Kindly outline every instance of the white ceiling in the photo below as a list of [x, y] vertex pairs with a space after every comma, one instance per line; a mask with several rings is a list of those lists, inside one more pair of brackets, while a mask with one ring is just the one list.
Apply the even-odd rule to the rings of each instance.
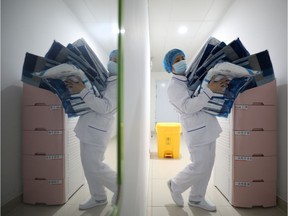
[[[163, 71], [162, 62], [164, 56], [170, 49], [177, 48], [182, 49], [186, 54], [188, 59], [193, 57], [193, 53], [195, 54], [201, 47], [210, 35], [219, 20], [220, 20], [234, 0], [149, 0], [149, 14], [150, 36], [150, 44], [152, 64], [152, 71], [157, 71], [155, 72]], [[178, 29], [182, 26], [186, 26], [188, 31], [184, 34], [179, 34]]]
[[[236, 0], [148, 0], [150, 35], [150, 43], [152, 67], [152, 72], [159, 72], [163, 71], [162, 62], [164, 56], [166, 52], [173, 48], [180, 48], [187, 54], [187, 58], [191, 59], [210, 35], [217, 24], [231, 5]], [[102, 46], [108, 52], [117, 46], [117, 32], [115, 32], [118, 23], [117, 18], [117, 0], [63, 0], [82, 23], [87, 30]], [[178, 34], [178, 28], [184, 25], [187, 29], [186, 34]]]
[[63, 0], [66, 4], [80, 21], [83, 25], [83, 26], [93, 38], [101, 44], [104, 50], [108, 53], [116, 48], [117, 48], [118, 11], [118, 0]]

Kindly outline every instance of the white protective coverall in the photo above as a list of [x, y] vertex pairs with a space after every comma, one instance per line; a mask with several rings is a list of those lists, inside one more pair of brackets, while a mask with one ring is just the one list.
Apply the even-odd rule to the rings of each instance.
[[117, 76], [110, 76], [107, 80], [107, 87], [102, 93], [103, 98], [96, 97], [92, 92], [85, 88], [80, 92], [80, 95], [83, 100], [93, 111], [90, 112], [79, 117], [79, 119], [75, 128], [75, 132], [80, 141], [81, 159], [84, 173], [88, 183], [91, 196], [95, 198], [95, 200], [103, 200], [107, 199], [105, 187], [115, 193], [117, 191], [116, 176], [116, 172], [111, 169], [108, 165], [103, 162], [104, 158], [104, 154], [112, 132], [112, 125], [114, 121], [117, 108]]
[[173, 75], [170, 81], [167, 92], [170, 103], [176, 108], [176, 110], [180, 115], [180, 121], [183, 129], [182, 130], [184, 138], [189, 150], [192, 163], [189, 164], [172, 179], [172, 191], [182, 193], [190, 187], [191, 189], [189, 197], [189, 201], [202, 201], [205, 197], [207, 187], [211, 174], [212, 169], [214, 164], [216, 139], [222, 131], [217, 119], [213, 116], [202, 111], [201, 110], [208, 102], [214, 93], [208, 88], [204, 89], [197, 95], [191, 98], [192, 92], [187, 87], [187, 78], [182, 75]]

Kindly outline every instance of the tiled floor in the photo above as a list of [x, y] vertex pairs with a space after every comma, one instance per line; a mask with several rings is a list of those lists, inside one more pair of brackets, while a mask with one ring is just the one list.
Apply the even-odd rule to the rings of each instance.
[[150, 150], [151, 154], [150, 167], [150, 173], [149, 192], [148, 199], [147, 216], [210, 216], [259, 216], [284, 216], [287, 214], [277, 207], [273, 208], [255, 208], [249, 209], [232, 207], [226, 199], [213, 184], [213, 172], [209, 183], [206, 195], [208, 199], [215, 203], [217, 208], [217, 212], [210, 212], [196, 208], [190, 207], [187, 205], [188, 200], [189, 190], [183, 193], [185, 204], [184, 208], [177, 207], [174, 203], [171, 197], [170, 192], [166, 184], [167, 181], [186, 166], [190, 161], [186, 145], [182, 142], [180, 146], [181, 158], [179, 159], [159, 159], [157, 156], [157, 145], [155, 136], [152, 137], [152, 144]]
[[[7, 214], [0, 214], [3, 216], [109, 216], [113, 210], [111, 204], [111, 199], [113, 195], [108, 189], [107, 192], [108, 204], [105, 206], [97, 207], [89, 210], [83, 211], [79, 211], [78, 207], [81, 202], [89, 197], [89, 192], [88, 187], [86, 183], [71, 197], [65, 205], [55, 206], [36, 205], [32, 205], [22, 204], [16, 208], [12, 210]], [[105, 154], [105, 160], [110, 167], [116, 170], [116, 140], [112, 139], [108, 146], [107, 150]]]
[[[105, 206], [97, 207], [89, 210], [83, 211], [78, 210], [79, 203], [86, 199], [89, 193], [88, 190], [87, 184], [86, 184], [80, 188], [71, 198], [65, 205], [57, 206], [32, 205], [22, 204], [18, 207], [11, 211], [7, 216], [103, 216], [109, 215], [112, 211], [112, 207], [109, 203]], [[108, 196], [108, 200], [111, 200], [112, 195], [109, 191]], [[1, 214], [3, 215], [1, 216], [6, 216], [6, 215]]]
[[[213, 179], [212, 177], [208, 187], [207, 197], [217, 205], [217, 212], [209, 212], [196, 208], [192, 208], [187, 205], [188, 191], [183, 194], [185, 200], [185, 204], [184, 208], [177, 207], [174, 203], [170, 195], [170, 193], [165, 183], [189, 162], [189, 156], [185, 145], [181, 143], [181, 159], [158, 159], [157, 154], [157, 149], [155, 135], [152, 139], [150, 167], [150, 179], [149, 184], [147, 212], [146, 216], [260, 216], [285, 216], [286, 214], [276, 207], [274, 208], [255, 208], [251, 209], [233, 208], [217, 189], [213, 185]], [[78, 208], [79, 203], [86, 199], [89, 195], [87, 184], [85, 184], [71, 197], [65, 205], [57, 206], [38, 206], [22, 204], [5, 215], [3, 213], [2, 216], [108, 216], [113, 210], [110, 203], [102, 207], [98, 207], [85, 211], [80, 211]], [[115, 140], [110, 143], [106, 153], [106, 161], [112, 168], [116, 169], [116, 144]], [[109, 201], [111, 200], [112, 194], [108, 189], [107, 192]]]

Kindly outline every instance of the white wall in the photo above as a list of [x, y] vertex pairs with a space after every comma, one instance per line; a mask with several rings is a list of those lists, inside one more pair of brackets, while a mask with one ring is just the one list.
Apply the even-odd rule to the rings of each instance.
[[277, 82], [277, 92], [278, 136], [278, 144], [278, 178], [277, 193], [280, 198], [287, 201], [287, 0], [236, 0], [218, 26], [213, 34], [214, 37], [227, 43], [239, 37], [244, 45], [251, 54], [259, 52], [267, 49], [269, 52], [273, 66]]
[[124, 145], [123, 182], [120, 203], [120, 216], [144, 216], [146, 212], [148, 189], [149, 152], [150, 132], [150, 127], [149, 122], [150, 116], [150, 58], [149, 39], [148, 16], [148, 4], [147, 0], [123, 0], [124, 8], [124, 25], [125, 31], [123, 45], [124, 43]]
[[83, 37], [95, 52], [102, 62], [107, 62], [107, 55], [99, 45], [95, 44], [82, 27], [76, 18], [62, 0], [3, 0], [1, 6], [1, 46], [1, 55], [2, 59], [1, 70], [1, 121], [2, 125], [1, 130], [1, 163], [2, 167], [1, 171], [2, 195], [1, 205], [5, 204], [22, 193], [22, 148], [21, 144], [22, 128], [22, 87], [21, 76], [25, 53], [28, 52], [41, 56], [45, 55], [54, 39], [66, 46], [68, 43], [73, 42], [79, 38]]
[[151, 132], [155, 133], [155, 120], [156, 106], [155, 108], [156, 102], [156, 83], [157, 81], [170, 80], [170, 79], [172, 75], [167, 73], [168, 72], [152, 72], [151, 74], [150, 85], [151, 83], [150, 98], [151, 105], [150, 108], [150, 124]]

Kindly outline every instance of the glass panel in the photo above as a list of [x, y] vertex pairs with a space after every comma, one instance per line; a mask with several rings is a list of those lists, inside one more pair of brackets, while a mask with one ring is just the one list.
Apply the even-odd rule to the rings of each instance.
[[[65, 26], [71, 24], [71, 28], [79, 29], [78, 36], [68, 34], [63, 36], [65, 41], [74, 38], [66, 44], [62, 44], [61, 38], [57, 38], [58, 34], [55, 33], [55, 41], [51, 41], [52, 45], [44, 56], [38, 56], [30, 53], [26, 53], [23, 67], [22, 76], [24, 96], [24, 130], [27, 124], [37, 124], [37, 129], [30, 130], [38, 134], [47, 131], [49, 135], [60, 135], [63, 141], [57, 146], [50, 136], [47, 140], [51, 143], [50, 151], [52, 144], [63, 151], [51, 154], [42, 151], [29, 157], [24, 154], [24, 180], [31, 179], [47, 181], [49, 185], [59, 185], [63, 187], [54, 187], [55, 193], [49, 187], [46, 194], [41, 193], [39, 197], [31, 197], [32, 193], [37, 194], [38, 192], [31, 192], [31, 185], [24, 183], [24, 202], [29, 204], [42, 203], [53, 205], [66, 203], [84, 182], [84, 175], [87, 181], [87, 190], [82, 188], [79, 209], [86, 210], [98, 206], [103, 206], [94, 212], [117, 215], [118, 210], [117, 206], [118, 200], [118, 186], [121, 182], [120, 148], [122, 137], [122, 56], [118, 56], [118, 52], [122, 54], [121, 43], [121, 37], [119, 33], [120, 19], [118, 13], [118, 0], [63, 0], [67, 14], [73, 21], [65, 23]], [[41, 101], [37, 101], [28, 107], [26, 97], [31, 96], [31, 87], [39, 91], [46, 92], [47, 89], [52, 96], [57, 95], [60, 100], [58, 105], [49, 106]], [[39, 156], [52, 161], [34, 169], [32, 165]], [[38, 96], [37, 100], [48, 98], [48, 96]], [[57, 117], [50, 110], [58, 110]], [[57, 131], [53, 130], [56, 124], [60, 125]], [[63, 116], [62, 106], [66, 114]], [[48, 202], [45, 197], [52, 198]], [[64, 12], [59, 15], [64, 18]], [[30, 177], [35, 174], [38, 178]], [[48, 125], [44, 127], [38, 125]], [[118, 106], [120, 111], [118, 115]]]
[[[118, 99], [116, 104], [118, 108], [117, 111], [115, 124], [113, 124], [113, 128], [111, 138], [107, 144], [107, 148], [101, 150], [105, 150], [105, 159], [103, 162], [107, 170], [110, 174], [103, 179], [103, 185], [107, 193], [108, 202], [114, 202], [115, 204], [111, 210], [110, 215], [117, 215], [118, 211], [117, 205], [119, 198], [117, 191], [120, 191], [121, 175], [121, 159], [120, 161], [121, 154], [120, 145], [121, 147], [122, 133], [121, 123], [122, 121], [122, 105], [121, 101], [122, 95], [121, 87], [122, 79], [122, 60], [121, 37], [119, 33], [120, 19], [120, 8], [121, 0], [91, 0], [77, 1], [65, 0], [65, 3], [71, 8], [74, 13], [80, 20], [82, 22], [84, 27], [89, 33], [95, 41], [105, 52], [107, 61], [101, 63], [106, 67], [112, 50], [118, 49], [118, 74], [116, 82], [117, 84], [117, 88], [115, 93]], [[89, 176], [86, 175], [87, 180], [90, 187], [90, 193], [96, 193], [91, 190], [93, 183], [88, 182]], [[116, 187], [109, 185], [110, 181], [114, 181]], [[98, 187], [99, 185], [94, 184], [94, 187]], [[107, 143], [101, 143], [105, 145]], [[92, 178], [97, 177], [93, 176]], [[99, 196], [101, 196], [100, 192]]]

